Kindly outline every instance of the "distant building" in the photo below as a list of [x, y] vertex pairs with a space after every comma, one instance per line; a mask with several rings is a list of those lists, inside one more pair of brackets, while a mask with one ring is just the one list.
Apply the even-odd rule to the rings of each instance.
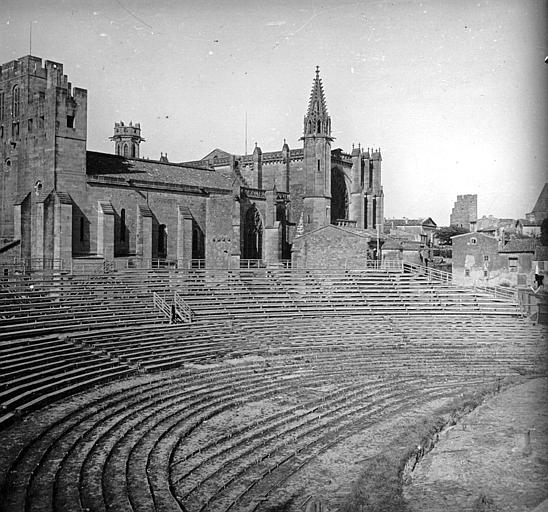
[[502, 270], [500, 278], [508, 282], [512, 285], [523, 286], [529, 286], [533, 284], [535, 268], [533, 264], [535, 253], [539, 244], [537, 240], [532, 238], [525, 239], [515, 239], [508, 242], [499, 252], [503, 262]]
[[533, 262], [538, 243], [537, 239], [529, 238], [512, 240], [503, 246], [497, 238], [480, 232], [459, 235], [452, 237], [452, 265], [453, 281], [458, 284], [471, 285], [488, 285], [529, 286], [533, 283], [535, 270]]
[[437, 225], [430, 216], [426, 218], [418, 219], [397, 218], [385, 220], [384, 229], [384, 233], [390, 234], [391, 237], [397, 238], [410, 241], [420, 242], [423, 246], [432, 246], [434, 234], [437, 228]]
[[500, 269], [502, 262], [498, 256], [499, 244], [498, 238], [482, 233], [466, 233], [452, 237], [452, 267], [453, 281], [458, 284], [462, 284], [471, 285], [480, 283], [487, 284], [493, 271]]
[[518, 219], [515, 224], [515, 228], [516, 232], [520, 235], [532, 237], [539, 237], [541, 232], [541, 221], [524, 219]]
[[504, 234], [508, 235], [515, 232], [515, 226], [516, 220], [508, 218], [497, 218], [492, 215], [486, 216], [484, 215], [476, 221], [475, 225], [476, 227], [475, 231], [480, 232], [501, 238], [505, 235]]
[[404, 261], [417, 264], [424, 264], [424, 260], [421, 257], [421, 250], [423, 246], [420, 242], [411, 240], [404, 240], [390, 239], [385, 241], [382, 248], [382, 255], [383, 261]]
[[454, 204], [450, 217], [450, 225], [462, 227], [470, 230], [470, 223], [477, 220], [477, 194], [468, 194], [466, 195], [458, 195], [457, 200]]

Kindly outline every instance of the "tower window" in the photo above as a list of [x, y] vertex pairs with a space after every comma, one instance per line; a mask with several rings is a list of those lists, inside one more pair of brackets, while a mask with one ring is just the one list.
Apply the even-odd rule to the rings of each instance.
[[128, 157], [129, 155], [129, 150], [127, 142], [123, 147], [123, 155], [124, 157]]
[[20, 90], [18, 85], [15, 85], [12, 91], [12, 116], [15, 118], [19, 117], [20, 111]]
[[67, 126], [69, 128], [74, 128], [74, 115], [68, 115], [66, 116]]
[[18, 138], [19, 136], [19, 123], [17, 122], [13, 123], [12, 124], [12, 137], [14, 138]]
[[2, 126], [0, 126], [0, 138], [3, 138], [4, 136], [4, 127]]
[[317, 123], [317, 133], [321, 133], [321, 121], [318, 120]]
[[135, 158], [136, 154], [136, 146], [137, 145], [133, 144], [131, 146], [131, 157]]
[[31, 118], [29, 119], [28, 120], [28, 124], [27, 128], [29, 133], [31, 133], [33, 130], [33, 119]]
[[4, 120], [5, 106], [5, 97], [4, 92], [0, 92], [0, 121], [2, 121]]
[[320, 172], [321, 172], [321, 164], [319, 158], [317, 161], [317, 171]]

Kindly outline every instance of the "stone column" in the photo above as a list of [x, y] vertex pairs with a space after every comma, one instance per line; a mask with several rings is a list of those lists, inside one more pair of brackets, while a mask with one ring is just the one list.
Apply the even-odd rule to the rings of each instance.
[[114, 258], [114, 237], [115, 229], [114, 210], [110, 202], [106, 201], [98, 201], [98, 208], [97, 239], [97, 255], [103, 257], [107, 261], [112, 261]]
[[58, 259], [63, 268], [70, 268], [72, 257], [72, 202], [69, 195], [65, 193], [57, 193], [53, 204], [54, 210], [53, 245], [53, 257], [56, 269], [59, 264]]
[[148, 205], [139, 205], [137, 209], [136, 251], [136, 256], [142, 260], [141, 265], [146, 268], [150, 268], [152, 261], [152, 213]]
[[192, 247], [193, 225], [193, 217], [188, 207], [183, 206], [179, 206], [177, 218], [178, 219], [177, 236], [177, 262], [178, 268], [185, 269], [189, 268], [190, 262], [192, 258]]

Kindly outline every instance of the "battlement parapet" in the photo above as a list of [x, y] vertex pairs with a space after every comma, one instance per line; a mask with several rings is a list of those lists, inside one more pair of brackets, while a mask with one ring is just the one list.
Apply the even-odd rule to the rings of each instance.
[[46, 89], [52, 89], [56, 88], [61, 93], [72, 99], [87, 98], [87, 89], [75, 88], [72, 91], [72, 84], [68, 81], [68, 77], [63, 72], [63, 64], [48, 60], [42, 62], [41, 58], [30, 55], [28, 55], [6, 63], [0, 66], [0, 83], [3, 82], [17, 81], [24, 77], [30, 77], [42, 79], [46, 81]]

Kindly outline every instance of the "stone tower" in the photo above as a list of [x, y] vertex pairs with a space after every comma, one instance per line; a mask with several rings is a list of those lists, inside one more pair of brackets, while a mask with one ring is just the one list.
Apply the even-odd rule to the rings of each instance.
[[72, 250], [72, 202], [85, 195], [86, 170], [87, 93], [84, 89], [73, 88], [64, 73], [62, 64], [50, 61], [43, 63], [40, 58], [29, 55], [0, 66], [0, 172], [2, 184], [0, 188], [0, 238], [20, 240], [20, 256], [42, 261], [68, 259]]
[[303, 163], [304, 177], [304, 191], [303, 212], [305, 233], [329, 224], [331, 217], [330, 211], [331, 203], [331, 140], [331, 121], [328, 113], [322, 84], [319, 74], [319, 67], [317, 67], [307, 112], [304, 118], [304, 132], [302, 137], [304, 149]]
[[458, 195], [457, 200], [454, 204], [450, 217], [450, 225], [462, 227], [470, 230], [470, 223], [477, 220], [477, 194], [466, 194], [464, 195]]
[[130, 121], [129, 125], [125, 125], [123, 121], [115, 122], [114, 131], [114, 135], [109, 139], [115, 142], [115, 154], [126, 157], [139, 158], [139, 147], [140, 143], [146, 141], [141, 136], [140, 123], [135, 123], [135, 125]]

